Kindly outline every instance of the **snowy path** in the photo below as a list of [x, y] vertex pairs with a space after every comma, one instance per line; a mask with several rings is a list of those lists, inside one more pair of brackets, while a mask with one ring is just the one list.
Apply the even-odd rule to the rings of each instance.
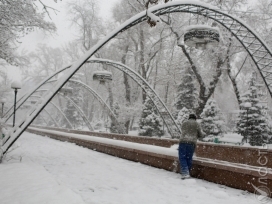
[[[187, 180], [181, 180], [178, 174], [121, 159], [100, 153], [68, 143], [58, 141], [28, 133], [24, 133], [17, 143], [19, 147], [10, 153], [6, 159], [11, 157], [18, 158], [22, 155], [22, 163], [17, 159], [13, 159], [0, 165], [0, 188], [6, 191], [0, 191], [0, 198], [8, 203], [21, 203], [25, 204], [38, 203], [52, 203], [46, 195], [51, 196], [52, 192], [40, 197], [41, 201], [37, 203], [38, 195], [42, 195], [45, 190], [42, 185], [48, 190], [48, 186], [59, 191], [59, 195], [59, 201], [54, 203], [66, 204], [71, 203], [81, 203], [78, 197], [80, 196], [84, 203], [97, 204], [102, 204], [106, 203], [115, 204], [141, 203], [172, 204], [188, 203], [197, 204], [228, 204], [233, 202], [241, 204], [254, 204], [258, 203], [253, 194], [248, 194], [244, 191], [233, 189], [204, 181], [195, 179]], [[41, 177], [50, 178], [50, 182], [46, 182], [41, 179], [34, 184], [29, 183], [28, 178], [34, 179], [39, 178], [37, 174], [33, 176], [33, 170], [41, 172]], [[36, 195], [35, 201], [31, 202], [25, 197], [26, 193]], [[19, 182], [27, 182], [24, 186], [29, 186], [32, 188], [20, 188]], [[23, 179], [13, 179], [9, 180], [11, 174], [15, 175], [15, 178], [24, 177]], [[14, 190], [20, 193], [15, 195], [11, 190]], [[15, 202], [17, 198], [21, 202]], [[54, 185], [57, 182], [59, 186]], [[66, 198], [60, 198], [66, 196]]]

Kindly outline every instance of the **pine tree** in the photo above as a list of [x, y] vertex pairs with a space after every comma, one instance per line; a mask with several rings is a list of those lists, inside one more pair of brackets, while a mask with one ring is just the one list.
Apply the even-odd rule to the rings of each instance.
[[[113, 112], [116, 116], [118, 118], [120, 110], [119, 104], [116, 102], [113, 104]], [[118, 128], [116, 127], [116, 123], [115, 125], [112, 121], [110, 127], [110, 132], [113, 133], [118, 133]]]
[[207, 103], [201, 115], [202, 120], [201, 122], [201, 126], [204, 132], [206, 133], [207, 137], [212, 137], [221, 135], [223, 132], [224, 122], [221, 111], [220, 110], [216, 103], [216, 101], [212, 99], [210, 99]]
[[250, 145], [255, 146], [260, 146], [264, 143], [264, 139], [268, 137], [268, 127], [266, 118], [264, 113], [263, 112], [264, 108], [260, 103], [260, 102], [258, 98], [258, 92], [256, 86], [256, 82], [254, 78], [253, 77], [250, 79], [250, 83], [248, 91], [240, 98], [242, 102], [240, 106], [240, 110], [239, 118], [237, 124], [237, 132], [241, 134], [246, 140], [249, 139], [249, 141]]
[[157, 111], [153, 103], [150, 98], [147, 98], [144, 104], [144, 106], [141, 118], [139, 122], [139, 124], [140, 130], [139, 135], [146, 136], [162, 136], [164, 133], [162, 129], [162, 125], [160, 116], [159, 116]]
[[180, 110], [185, 107], [186, 108], [189, 110], [194, 110], [197, 99], [197, 91], [193, 82], [193, 78], [191, 74], [188, 73], [184, 75], [181, 82], [178, 86], [177, 91], [176, 106], [177, 110]]
[[192, 111], [187, 109], [188, 108], [184, 107], [179, 111], [176, 122], [179, 126], [180, 125], [184, 122], [183, 121], [189, 118], [189, 114], [193, 112]]

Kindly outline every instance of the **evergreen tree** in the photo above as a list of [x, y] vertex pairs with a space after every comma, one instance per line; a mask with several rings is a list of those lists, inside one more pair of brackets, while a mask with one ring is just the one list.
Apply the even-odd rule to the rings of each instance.
[[184, 107], [179, 111], [177, 118], [176, 123], [180, 125], [184, 122], [183, 121], [189, 118], [189, 114], [193, 112], [192, 111], [187, 109], [188, 108]]
[[162, 129], [162, 125], [160, 116], [159, 116], [157, 111], [151, 99], [149, 98], [147, 98], [144, 104], [144, 106], [141, 118], [139, 122], [139, 124], [140, 130], [139, 135], [146, 136], [162, 136], [164, 133]]
[[186, 108], [189, 110], [194, 110], [197, 99], [197, 91], [193, 82], [193, 78], [191, 74], [188, 73], [184, 75], [181, 82], [178, 86], [177, 91], [176, 106], [177, 110], [180, 110], [185, 107]]
[[[113, 112], [116, 116], [117, 120], [119, 115], [120, 109], [119, 104], [116, 102], [113, 104]], [[116, 127], [116, 123], [115, 125], [112, 121], [110, 127], [110, 132], [113, 133], [118, 133], [118, 128]]]
[[223, 132], [223, 128], [224, 122], [221, 111], [220, 110], [216, 103], [216, 101], [212, 99], [209, 99], [201, 115], [202, 120], [201, 122], [201, 126], [204, 132], [206, 133], [207, 137], [212, 137], [221, 135]]
[[250, 83], [248, 91], [241, 97], [242, 102], [240, 106], [240, 110], [239, 118], [237, 124], [237, 132], [243, 136], [245, 140], [249, 139], [249, 141], [250, 145], [255, 146], [261, 146], [264, 142], [264, 138], [265, 140], [268, 136], [268, 127], [266, 118], [264, 112], [263, 113], [264, 108], [260, 103], [259, 99], [258, 98], [258, 92], [256, 86], [256, 82], [254, 78], [253, 77], [250, 79]]

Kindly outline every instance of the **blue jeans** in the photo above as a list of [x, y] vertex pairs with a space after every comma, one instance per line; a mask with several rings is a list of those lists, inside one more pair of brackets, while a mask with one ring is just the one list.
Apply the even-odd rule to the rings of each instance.
[[194, 153], [195, 147], [195, 145], [190, 143], [180, 143], [179, 146], [179, 158], [181, 171], [179, 172], [183, 175], [189, 175], [190, 170], [192, 166], [192, 158]]

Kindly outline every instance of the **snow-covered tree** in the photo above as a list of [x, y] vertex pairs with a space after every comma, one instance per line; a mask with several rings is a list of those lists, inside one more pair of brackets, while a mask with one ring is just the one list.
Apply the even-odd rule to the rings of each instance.
[[242, 102], [240, 106], [240, 110], [239, 118], [237, 124], [237, 132], [241, 134], [245, 139], [249, 139], [249, 143], [253, 146], [259, 146], [263, 144], [268, 135], [268, 126], [266, 118], [263, 112], [264, 108], [260, 103], [259, 99], [258, 98], [258, 93], [255, 80], [253, 77], [250, 79], [250, 83], [248, 91], [241, 97]]
[[162, 136], [164, 133], [162, 129], [162, 122], [160, 116], [159, 116], [155, 107], [151, 99], [149, 98], [147, 98], [144, 104], [144, 106], [141, 118], [139, 122], [139, 124], [140, 130], [139, 135], [146, 136]]
[[[120, 109], [119, 105], [116, 101], [113, 106], [113, 109], [112, 110], [115, 115], [116, 115], [117, 118], [117, 120], [119, 115]], [[114, 133], [118, 133], [118, 128], [116, 127], [116, 123], [115, 125], [112, 121], [110, 127], [110, 132]]]
[[184, 122], [183, 121], [189, 118], [189, 114], [193, 113], [191, 112], [193, 111], [189, 110], [185, 107], [183, 107], [179, 112], [177, 118], [176, 123], [180, 125]]
[[197, 91], [195, 87], [192, 75], [189, 73], [188, 73], [184, 75], [181, 82], [178, 86], [177, 91], [176, 106], [177, 110], [180, 110], [184, 108], [191, 110], [194, 110], [196, 102], [197, 102]]
[[207, 103], [201, 115], [202, 120], [201, 122], [201, 126], [204, 132], [206, 133], [207, 137], [219, 136], [220, 135], [224, 132], [224, 122], [221, 111], [217, 105], [216, 101], [212, 99], [210, 99]]
[[[44, 20], [45, 13], [49, 14], [47, 10], [52, 8], [47, 6], [41, 1], [29, 0], [0, 0], [0, 19], [1, 24], [0, 31], [0, 58], [11, 64], [18, 64], [20, 56], [16, 56], [14, 51], [17, 47], [18, 38], [19, 39], [30, 32], [34, 31], [36, 27], [37, 28], [47, 31], [51, 32], [56, 30], [55, 26], [52, 22], [48, 22]], [[43, 7], [42, 11], [38, 8]]]

